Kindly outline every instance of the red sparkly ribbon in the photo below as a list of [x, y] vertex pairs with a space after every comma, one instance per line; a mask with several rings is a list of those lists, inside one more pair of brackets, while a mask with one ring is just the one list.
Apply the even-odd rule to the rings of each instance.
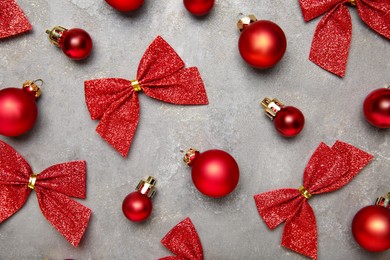
[[352, 180], [363, 167], [366, 166], [373, 156], [351, 145], [338, 141], [330, 148], [322, 142], [312, 156], [305, 169], [303, 185], [300, 189], [281, 189], [263, 193], [254, 196], [257, 208], [260, 215], [270, 229], [274, 229], [280, 224], [285, 221], [285, 223], [282, 240], [282, 245], [299, 253], [315, 259], [317, 258], [317, 233], [315, 216], [312, 209], [307, 200], [313, 195], [334, 191], [342, 187]]
[[299, 0], [305, 22], [311, 20], [327, 12], [328, 12], [320, 21], [316, 29], [312, 43], [310, 55], [309, 59], [316, 64], [325, 69], [341, 77], [345, 76], [346, 67], [352, 34], [352, 23], [347, 4], [357, 7], [358, 13], [362, 20], [372, 29], [383, 36], [390, 39], [390, 0], [385, 0]]
[[143, 55], [138, 68], [137, 79], [132, 81], [118, 78], [109, 78], [85, 81], [85, 96], [88, 109], [93, 120], [100, 119], [96, 131], [123, 156], [126, 157], [129, 150], [137, 127], [140, 109], [137, 91], [142, 90], [148, 96], [165, 102], [183, 105], [208, 104], [208, 101], [203, 82], [197, 67], [184, 68], [184, 62], [167, 42], [162, 38], [159, 35], [151, 44]]
[[173, 228], [169, 232], [161, 241], [162, 244], [173, 253], [177, 256], [170, 256], [159, 259], [162, 260], [203, 260], [203, 251], [200, 239], [194, 226], [190, 219], [191, 218], [187, 218], [182, 221]]
[[28, 31], [32, 29], [32, 27], [22, 10], [17, 4], [14, 0], [1, 0], [0, 3], [0, 39], [8, 37]]
[[82, 198], [86, 197], [86, 161], [76, 161], [59, 164], [49, 167], [38, 175], [34, 175], [29, 165], [22, 156], [15, 151], [12, 147], [0, 140], [0, 224], [23, 207], [32, 189], [35, 189], [39, 205], [43, 214], [46, 218], [73, 246], [77, 247], [87, 227], [91, 214], [91, 210], [68, 197]]

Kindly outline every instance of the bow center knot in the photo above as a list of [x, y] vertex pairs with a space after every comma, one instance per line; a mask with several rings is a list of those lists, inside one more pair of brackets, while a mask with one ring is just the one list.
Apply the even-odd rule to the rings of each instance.
[[302, 196], [306, 198], [307, 199], [311, 198], [312, 195], [311, 195], [307, 189], [303, 186], [302, 186], [298, 189]]
[[357, 5], [356, 0], [349, 0], [349, 4], [354, 7], [358, 6]]
[[135, 92], [138, 92], [142, 90], [141, 87], [141, 86], [138, 80], [131, 80], [131, 84]]
[[35, 190], [35, 185], [37, 177], [37, 174], [31, 174], [30, 179], [29, 177], [28, 188], [29, 188], [33, 190]]

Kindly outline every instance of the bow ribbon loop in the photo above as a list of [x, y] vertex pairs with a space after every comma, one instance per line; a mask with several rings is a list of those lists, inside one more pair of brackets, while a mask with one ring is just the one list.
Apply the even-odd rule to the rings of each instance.
[[86, 161], [77, 161], [58, 164], [50, 167], [38, 174], [34, 174], [29, 165], [20, 154], [18, 154], [11, 146], [0, 140], [0, 198], [0, 224], [10, 217], [23, 207], [31, 191], [35, 190], [42, 213], [45, 217], [73, 246], [77, 247], [87, 227], [91, 213], [91, 210], [68, 197], [86, 198]]
[[347, 61], [352, 35], [352, 23], [348, 8], [346, 4], [356, 7], [361, 18], [368, 26], [379, 34], [390, 39], [390, 1], [386, 0], [325, 0], [321, 1], [315, 0], [299, 0], [300, 5], [304, 19], [307, 22], [323, 14], [327, 13], [321, 20], [317, 26], [313, 39], [310, 52], [309, 59], [316, 64], [324, 69], [329, 71], [341, 77], [345, 76]]
[[317, 258], [317, 233], [315, 216], [308, 200], [312, 195], [334, 191], [342, 187], [352, 180], [363, 167], [366, 166], [373, 157], [369, 154], [351, 145], [338, 141], [330, 148], [325, 143], [321, 143], [311, 157], [305, 169], [304, 175], [303, 186], [298, 189], [281, 189], [267, 192], [255, 195], [254, 198], [259, 214], [270, 229], [274, 229], [280, 224], [285, 222], [282, 240], [282, 245], [295, 251], [315, 259]]
[[169, 232], [161, 241], [162, 244], [173, 253], [177, 256], [170, 256], [158, 259], [161, 260], [171, 260], [175, 259], [180, 260], [203, 260], [203, 251], [200, 239], [194, 226], [190, 218], [186, 218], [186, 219], [177, 224], [174, 228], [172, 228]]
[[140, 107], [138, 97], [138, 92], [142, 90], [146, 95], [155, 99], [165, 102], [182, 105], [203, 105], [208, 104], [207, 96], [202, 79], [198, 70], [196, 67], [184, 68], [184, 63], [178, 55], [173, 49], [162, 37], [158, 36], [146, 50], [141, 60], [139, 65], [136, 79], [130, 81], [125, 79], [113, 78], [91, 80], [85, 81], [85, 97], [88, 109], [93, 120], [101, 119], [96, 130], [101, 137], [114, 147], [125, 158], [129, 151], [138, 123]]

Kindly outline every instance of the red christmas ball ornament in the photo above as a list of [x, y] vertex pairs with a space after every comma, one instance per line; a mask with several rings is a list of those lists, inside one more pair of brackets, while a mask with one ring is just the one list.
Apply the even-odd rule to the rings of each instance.
[[352, 232], [355, 239], [358, 244], [365, 249], [369, 251], [375, 252], [379, 252], [390, 249], [390, 193], [388, 193], [386, 197], [381, 197], [377, 199], [376, 205], [367, 206], [360, 210], [355, 216], [352, 222]]
[[264, 109], [265, 114], [272, 120], [274, 121], [275, 128], [282, 136], [287, 137], [293, 137], [299, 134], [302, 130], [304, 126], [305, 121], [303, 113], [298, 109], [292, 106], [284, 106], [284, 104], [277, 99], [270, 99], [266, 97], [261, 103]]
[[264, 20], [260, 20], [258, 21], [254, 15], [250, 15], [241, 19], [240, 19], [237, 25], [239, 30], [241, 33], [238, 44], [239, 51], [243, 59], [250, 65], [255, 68], [262, 69], [270, 68], [277, 64], [282, 58], [286, 50], [287, 44], [286, 37], [282, 29], [276, 24], [270, 21]]
[[119, 11], [126, 12], [133, 11], [139, 8], [143, 5], [144, 1], [145, 0], [105, 0], [108, 4], [114, 8]]
[[183, 0], [184, 5], [187, 10], [192, 14], [198, 16], [200, 16], [208, 14], [214, 6], [215, 0]]
[[239, 168], [237, 163], [233, 157], [225, 151], [219, 150], [211, 150], [201, 153], [198, 151], [191, 148], [186, 154], [184, 158], [185, 163], [192, 167], [192, 179], [194, 184], [199, 191], [205, 195], [216, 198], [222, 197], [227, 195], [233, 191], [237, 185], [239, 180]]
[[390, 88], [382, 88], [373, 91], [367, 96], [365, 100], [363, 105], [363, 109], [364, 115], [367, 121], [374, 126], [380, 128], [390, 128]]
[[65, 55], [72, 59], [77, 60], [81, 60], [87, 58], [90, 54], [92, 50], [93, 44], [92, 40], [89, 34], [85, 30], [78, 28], [69, 29], [69, 30], [65, 28], [60, 26], [56, 26], [51, 30], [45, 30], [49, 37], [50, 42], [56, 46], [61, 48]]
[[141, 180], [137, 187], [136, 186], [136, 191], [131, 193], [127, 195], [123, 201], [122, 206], [122, 210], [125, 217], [134, 222], [138, 222], [146, 220], [151, 214], [152, 210], [152, 203], [151, 199], [153, 198], [156, 193], [156, 189], [155, 186], [157, 181], [154, 177], [150, 176], [145, 180]]
[[39, 82], [43, 83], [42, 79], [34, 81], [26, 81], [23, 85], [23, 89], [13, 88], [8, 88], [0, 90], [0, 134], [6, 136], [18, 136], [23, 134], [30, 130], [34, 125], [37, 119], [38, 111], [36, 103], [36, 99], [41, 95], [41, 91], [36, 83]]

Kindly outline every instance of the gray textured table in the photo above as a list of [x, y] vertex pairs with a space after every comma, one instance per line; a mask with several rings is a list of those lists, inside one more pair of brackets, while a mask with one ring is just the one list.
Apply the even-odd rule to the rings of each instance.
[[[390, 259], [390, 252], [372, 254], [360, 249], [352, 237], [350, 226], [353, 217], [359, 209], [372, 203], [375, 198], [389, 191], [390, 169], [389, 132], [373, 128], [364, 119], [361, 111], [363, 100], [370, 91], [385, 86], [390, 80], [390, 42], [372, 31], [360, 20], [355, 9], [350, 7], [353, 24], [353, 35], [346, 76], [341, 79], [319, 68], [308, 60], [311, 41], [318, 19], [305, 24], [297, 1], [279, 1], [269, 0], [247, 1], [218, 0], [212, 13], [202, 19], [193, 18], [184, 8], [181, 0], [145, 1], [143, 8], [132, 14], [117, 13], [102, 0], [32, 0], [19, 2], [33, 26], [33, 32], [0, 42], [0, 87], [20, 86], [25, 79], [44, 78], [43, 96], [39, 101], [39, 118], [32, 132], [18, 138], [0, 138], [10, 144], [28, 160], [36, 172], [56, 163], [83, 158], [88, 161], [87, 199], [80, 202], [94, 210], [90, 224], [79, 247], [75, 249], [46, 221], [40, 211], [34, 193], [20, 211], [0, 226], [0, 259], [64, 259], [154, 259], [171, 254], [158, 242], [178, 222], [189, 216], [197, 228], [204, 249], [205, 259], [306, 259], [304, 257], [280, 246], [282, 226], [271, 232], [258, 215], [253, 199], [254, 194], [278, 188], [301, 186], [303, 168], [321, 140], [331, 145], [339, 138], [373, 154], [376, 159], [344, 188], [311, 201], [317, 219], [320, 259]], [[145, 49], [157, 35], [162, 35], [174, 48], [189, 66], [198, 66], [205, 83], [210, 105], [190, 107], [171, 105], [140, 95], [141, 111], [140, 121], [129, 157], [124, 159], [95, 133], [96, 122], [91, 120], [85, 106], [83, 80], [105, 77], [134, 78], [138, 63]], [[223, 199], [211, 199], [201, 195], [192, 184], [190, 170], [182, 161], [181, 149], [186, 150], [191, 145], [203, 151], [214, 148], [226, 150], [235, 157], [240, 167], [241, 175], [239, 185], [233, 194]], [[258, 18], [271, 20], [279, 24], [285, 32], [288, 42], [287, 51], [282, 61], [274, 69], [263, 71], [252, 69], [243, 62], [237, 49], [238, 33], [235, 26], [242, 13], [254, 13]], [[300, 107], [306, 118], [306, 125], [302, 133], [294, 139], [285, 139], [276, 134], [272, 124], [263, 113], [259, 103], [265, 96], [278, 98], [288, 104]], [[94, 39], [93, 55], [86, 61], [74, 62], [48, 42], [45, 30], [56, 25], [85, 28]], [[147, 223], [137, 224], [131, 223], [122, 215], [121, 206], [123, 198], [132, 191], [140, 179], [153, 174], [158, 180], [158, 193], [154, 200], [154, 211]]]

